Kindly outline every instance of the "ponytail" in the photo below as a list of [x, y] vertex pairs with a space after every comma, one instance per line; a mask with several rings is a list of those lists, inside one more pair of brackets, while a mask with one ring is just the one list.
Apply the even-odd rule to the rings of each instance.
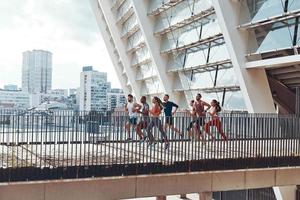
[[221, 112], [222, 110], [221, 105], [220, 107], [220, 102], [218, 102], [218, 101], [214, 99], [213, 101], [216, 105], [216, 110], [217, 112]]
[[217, 112], [221, 112], [222, 110], [222, 109], [219, 102], [218, 101], [216, 105], [217, 111]]
[[163, 110], [163, 104], [161, 100], [161, 99], [156, 96], [154, 98], [157, 102], [161, 110]]

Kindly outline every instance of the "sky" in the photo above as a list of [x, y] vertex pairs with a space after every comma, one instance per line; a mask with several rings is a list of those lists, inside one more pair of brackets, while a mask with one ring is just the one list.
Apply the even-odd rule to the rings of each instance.
[[6, 84], [16, 84], [21, 88], [22, 52], [29, 50], [38, 49], [48, 50], [53, 53], [53, 80], [52, 89], [62, 88], [66, 89], [79, 87], [80, 81], [80, 74], [82, 66], [94, 66], [95, 70], [106, 72], [108, 73], [108, 80], [112, 82], [112, 87], [120, 87], [120, 85], [104, 43], [88, 0], [2, 0], [0, 3], [0, 89]]

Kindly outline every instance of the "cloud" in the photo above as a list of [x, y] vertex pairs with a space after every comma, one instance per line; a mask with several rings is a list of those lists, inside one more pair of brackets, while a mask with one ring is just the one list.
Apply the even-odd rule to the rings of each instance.
[[[88, 0], [57, 0], [53, 1], [45, 0], [12, 0], [0, 2], [0, 10], [1, 14], [0, 23], [0, 86], [9, 83], [16, 83], [20, 84], [22, 56], [21, 55], [23, 51], [34, 49], [44, 49], [53, 52], [53, 88], [62, 88], [75, 87], [79, 86], [79, 74], [83, 65], [94, 65], [96, 69], [108, 72], [109, 77], [113, 80], [113, 86], [119, 86], [116, 75], [102, 39]], [[68, 78], [66, 78], [65, 74], [68, 74]]]

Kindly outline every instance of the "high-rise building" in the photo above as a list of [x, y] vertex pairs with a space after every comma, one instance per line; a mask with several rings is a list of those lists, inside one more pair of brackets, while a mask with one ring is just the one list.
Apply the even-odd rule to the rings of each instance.
[[22, 80], [22, 90], [26, 92], [33, 93], [47, 93], [50, 89], [51, 91], [52, 83], [52, 53], [48, 51], [40, 50], [34, 50], [32, 51], [27, 51], [23, 53], [23, 57]]
[[112, 88], [107, 94], [108, 107], [107, 105], [108, 110], [115, 110], [113, 109], [124, 107], [124, 106], [126, 102], [126, 98], [122, 90], [123, 89]]
[[104, 73], [93, 70], [93, 67], [89, 66], [87, 67], [83, 67], [83, 69], [81, 73], [80, 86], [80, 93], [79, 91], [80, 97], [80, 110], [83, 111], [98, 111], [103, 112], [107, 110], [107, 89], [109, 85], [107, 81], [107, 73]]
[[241, 1], [219, 0], [154, 0], [150, 1], [132, 0], [90, 0], [105, 42], [125, 93], [134, 93], [138, 98], [142, 95], [152, 96], [167, 93], [177, 102], [186, 106], [188, 101], [200, 92], [205, 100], [216, 99], [220, 101], [225, 109], [240, 109], [252, 112], [276, 112], [293, 113], [295, 109], [295, 87], [300, 87], [300, 80], [299, 65], [300, 61], [299, 50], [299, 32], [298, 27], [299, 21], [296, 15], [300, 7], [299, 1], [266, 0], [245, 0]]
[[[300, 43], [299, 20], [300, 1], [277, 0], [166, 0], [90, 0], [103, 37], [121, 84], [125, 93], [133, 93], [138, 98], [142, 95], [152, 96], [156, 95], [161, 96], [166, 93], [181, 105], [187, 106], [189, 100], [200, 92], [205, 100], [218, 99], [224, 108], [230, 110], [245, 110], [251, 113], [296, 113], [296, 87], [300, 87], [300, 65], [299, 47]], [[232, 193], [234, 199], [238, 199], [238, 193]]]

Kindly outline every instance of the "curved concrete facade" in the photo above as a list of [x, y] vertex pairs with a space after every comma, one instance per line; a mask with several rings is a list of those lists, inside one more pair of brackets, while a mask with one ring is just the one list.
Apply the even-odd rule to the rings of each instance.
[[[270, 113], [275, 112], [274, 102], [288, 112], [293, 112], [293, 109], [287, 108], [289, 103], [278, 98], [280, 92], [272, 83], [270, 89], [269, 78], [285, 85], [281, 90], [289, 90], [293, 104], [295, 88], [300, 85], [299, 58], [292, 54], [298, 54], [299, 35], [294, 26], [300, 22], [296, 20], [298, 15], [299, 3], [290, 2], [286, 8], [281, 8], [279, 4], [274, 4], [273, 0], [253, 0], [237, 1], [227, 0], [223, 1], [213, 0], [177, 0], [173, 1], [153, 0], [90, 0], [100, 28], [124, 91], [134, 93], [138, 99], [142, 94], [150, 97], [156, 95], [161, 96], [167, 93], [182, 106], [187, 106], [188, 101], [194, 97], [196, 93], [201, 92], [207, 101], [214, 98], [220, 101], [226, 110], [246, 110], [250, 112], [259, 112]], [[276, 27], [286, 19], [293, 20], [290, 24], [282, 23], [281, 32]], [[292, 36], [286, 34], [286, 30], [295, 29]], [[274, 12], [268, 13], [267, 8], [273, 8]], [[279, 34], [287, 38], [280, 41]], [[280, 17], [280, 13], [287, 18]], [[262, 59], [266, 65], [261, 64]], [[275, 42], [271, 43], [273, 37]]]

